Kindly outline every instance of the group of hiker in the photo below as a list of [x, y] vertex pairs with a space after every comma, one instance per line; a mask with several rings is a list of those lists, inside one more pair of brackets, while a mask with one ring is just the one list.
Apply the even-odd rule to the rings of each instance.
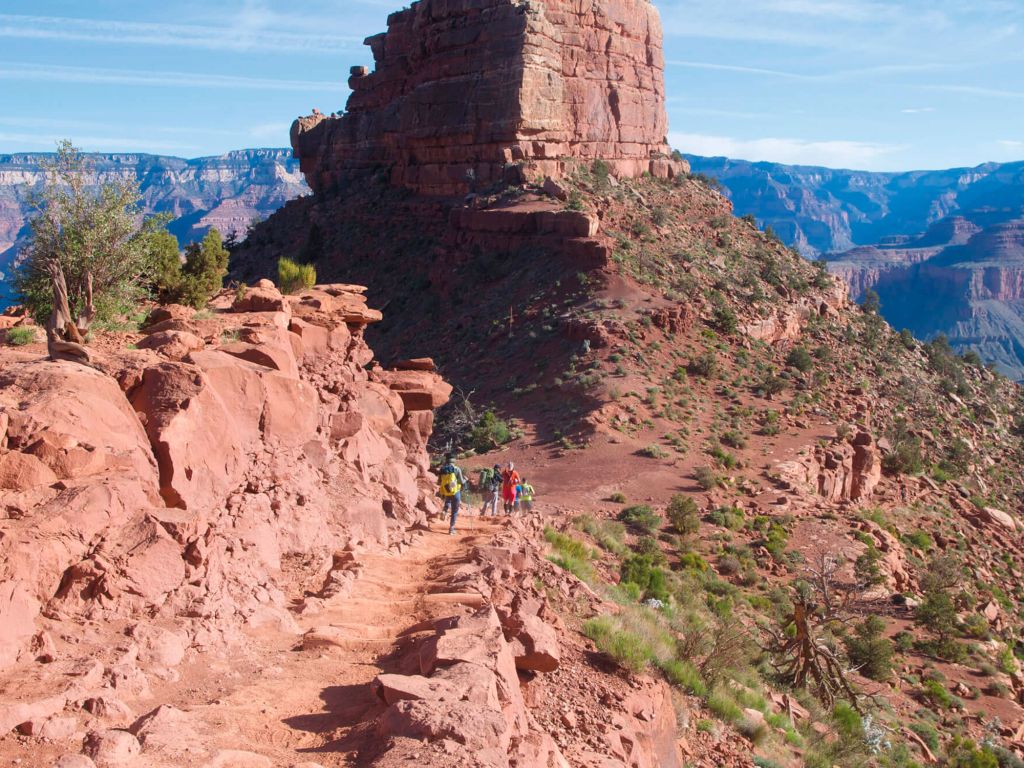
[[[486, 516], [488, 508], [492, 516], [498, 516], [498, 504], [500, 500], [505, 515], [515, 515], [521, 510], [532, 512], [533, 507], [534, 489], [527, 480], [516, 470], [513, 462], [509, 461], [504, 469], [499, 463], [481, 470], [478, 485], [483, 497], [483, 505], [480, 511], [480, 516]], [[439, 494], [443, 500], [442, 519], [449, 517], [449, 535], [455, 535], [455, 527], [462, 501], [463, 490], [469, 487], [462, 469], [455, 464], [453, 456], [448, 455], [439, 470]]]

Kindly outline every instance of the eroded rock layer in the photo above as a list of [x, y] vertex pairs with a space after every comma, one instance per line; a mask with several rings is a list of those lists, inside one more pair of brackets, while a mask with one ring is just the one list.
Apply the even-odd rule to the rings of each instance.
[[446, 401], [452, 389], [430, 370], [385, 372], [367, 367], [374, 355], [363, 340], [363, 327], [381, 316], [367, 307], [359, 286], [326, 285], [287, 299], [266, 281], [240, 297], [222, 295], [218, 314], [205, 318], [184, 307], [158, 308], [137, 348], [99, 355], [101, 370], [24, 355], [5, 357], [0, 377], [0, 669], [35, 659], [49, 634], [59, 632], [63, 621], [149, 619], [175, 620], [183, 646], [219, 647], [245, 624], [292, 621], [277, 580], [292, 556], [313, 558], [316, 588], [337, 592], [347, 581], [337, 555], [353, 548], [383, 549], [400, 543], [434, 505], [426, 448], [435, 408]]
[[618, 176], [637, 176], [646, 171], [662, 177], [672, 175], [677, 167], [668, 157], [660, 20], [650, 0], [616, 0], [600, 3], [560, 0], [527, 3], [520, 0], [422, 0], [388, 17], [388, 31], [366, 40], [374, 55], [375, 71], [354, 66], [349, 84], [353, 90], [344, 115], [330, 118], [317, 112], [292, 124], [292, 147], [313, 190], [330, 188], [386, 168], [393, 184], [429, 194], [461, 193], [516, 173], [561, 176], [569, 159], [605, 159]]

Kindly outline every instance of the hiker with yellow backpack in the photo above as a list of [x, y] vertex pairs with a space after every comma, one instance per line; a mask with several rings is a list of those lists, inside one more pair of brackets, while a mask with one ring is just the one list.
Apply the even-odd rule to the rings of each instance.
[[453, 463], [453, 456], [447, 455], [439, 471], [439, 493], [443, 500], [443, 508], [440, 517], [444, 520], [446, 513], [450, 512], [449, 535], [455, 535], [455, 527], [460, 507], [462, 490], [467, 484], [462, 470]]

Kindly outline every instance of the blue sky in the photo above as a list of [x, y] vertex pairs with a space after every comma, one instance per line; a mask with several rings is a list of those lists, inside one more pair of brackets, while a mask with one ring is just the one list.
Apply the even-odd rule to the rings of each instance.
[[[665, 29], [666, 78], [673, 145], [685, 152], [879, 170], [950, 167], [1024, 158], [1024, 0], [657, 0]], [[384, 30], [387, 13], [400, 7], [404, 0], [277, 0], [126, 2], [119, 0], [5, 0], [0, 11], [0, 152], [50, 150], [62, 136], [91, 151], [140, 151], [196, 157], [251, 146], [286, 146], [290, 120], [316, 106], [326, 113], [344, 106], [349, 65], [372, 63], [362, 38]]]

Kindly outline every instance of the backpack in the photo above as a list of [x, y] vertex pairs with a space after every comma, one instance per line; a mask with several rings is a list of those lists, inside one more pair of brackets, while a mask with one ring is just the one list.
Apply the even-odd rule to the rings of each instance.
[[456, 468], [453, 465], [449, 464], [441, 468], [441, 472], [439, 481], [441, 495], [445, 497], [453, 497], [461, 491], [461, 485], [456, 472]]

